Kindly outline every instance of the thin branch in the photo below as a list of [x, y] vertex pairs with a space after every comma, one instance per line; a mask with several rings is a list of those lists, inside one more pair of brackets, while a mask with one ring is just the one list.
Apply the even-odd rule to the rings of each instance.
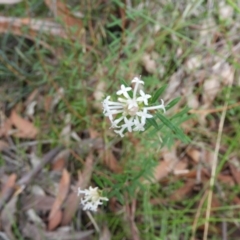
[[24, 189], [33, 179], [44, 167], [46, 165], [51, 162], [54, 158], [63, 148], [64, 147], [56, 147], [45, 155], [43, 158], [43, 159], [39, 165], [38, 165], [31, 171], [20, 179], [18, 180], [16, 185], [15, 186], [15, 187], [9, 189], [9, 191], [5, 191], [7, 192], [0, 198], [0, 211], [2, 210], [4, 206], [11, 198], [15, 192], [16, 191], [18, 191], [18, 189]]
[[211, 208], [213, 193], [213, 189], [215, 182], [216, 173], [218, 161], [218, 155], [220, 147], [221, 140], [223, 128], [227, 110], [228, 105], [228, 101], [230, 94], [230, 89], [227, 94], [226, 101], [225, 106], [224, 104], [224, 109], [222, 113], [219, 125], [217, 140], [215, 149], [214, 154], [213, 163], [212, 168], [210, 181], [209, 188], [209, 192], [208, 196], [207, 207], [205, 223], [204, 231], [203, 240], [207, 240], [208, 236], [209, 222], [210, 218]]

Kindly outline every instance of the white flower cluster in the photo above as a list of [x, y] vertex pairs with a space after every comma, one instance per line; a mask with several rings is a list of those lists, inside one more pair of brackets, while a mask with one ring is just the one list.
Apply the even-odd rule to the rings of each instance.
[[83, 206], [83, 210], [86, 210], [97, 211], [98, 204], [99, 205], [100, 205], [104, 204], [100, 201], [108, 201], [109, 199], [101, 196], [102, 192], [101, 190], [98, 190], [98, 187], [94, 188], [93, 189], [90, 185], [89, 189], [83, 190], [82, 191], [79, 187], [78, 190], [78, 196], [80, 196], [82, 194], [86, 195], [82, 198], [81, 199], [81, 203]]
[[131, 98], [128, 92], [132, 91], [132, 87], [126, 87], [122, 84], [120, 90], [115, 93], [119, 95], [118, 102], [110, 101], [110, 95], [103, 101], [103, 111], [104, 115], [108, 117], [111, 122], [112, 126], [111, 127], [117, 130], [113, 130], [123, 138], [125, 130], [129, 132], [136, 131], [144, 131], [145, 129], [144, 127], [146, 123], [146, 119], [154, 117], [147, 111], [152, 110], [161, 109], [165, 112], [164, 102], [165, 101], [161, 100], [161, 105], [153, 106], [148, 106], [148, 99], [151, 98], [151, 95], [145, 94], [140, 85], [144, 85], [144, 82], [140, 78], [136, 77], [131, 82], [135, 84]]

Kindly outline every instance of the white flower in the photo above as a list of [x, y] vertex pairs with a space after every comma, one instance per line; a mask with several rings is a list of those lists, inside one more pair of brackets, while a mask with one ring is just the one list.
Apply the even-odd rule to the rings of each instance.
[[86, 210], [97, 211], [98, 204], [99, 205], [100, 205], [104, 204], [100, 201], [108, 201], [109, 199], [101, 196], [102, 192], [101, 190], [98, 190], [98, 187], [94, 188], [93, 189], [90, 185], [89, 189], [83, 190], [82, 191], [79, 187], [78, 190], [78, 196], [80, 196], [82, 194], [86, 195], [82, 198], [81, 199], [81, 203], [83, 206], [83, 210]]
[[152, 115], [147, 113], [147, 109], [145, 107], [142, 112], [137, 112], [137, 114], [140, 118], [141, 116], [141, 121], [142, 123], [146, 122], [146, 118], [152, 118], [153, 116]]
[[129, 99], [130, 97], [127, 92], [133, 89], [130, 87], [126, 87], [123, 85], [121, 85], [121, 90], [117, 91], [117, 95], [122, 95], [120, 94], [124, 95], [124, 97]]
[[144, 130], [144, 125], [140, 122], [138, 117], [137, 116], [134, 120], [135, 125], [136, 127], [132, 130], [135, 131], [144, 131], [145, 129]]
[[135, 78], [131, 81], [134, 83], [139, 84], [143, 84], [144, 86], [144, 81], [140, 80], [141, 79], [137, 77], [133, 77]]
[[[144, 82], [137, 77], [135, 77], [132, 81], [135, 85], [133, 90], [132, 95], [128, 93], [133, 89], [131, 87], [127, 87], [121, 84], [121, 89], [115, 93], [119, 96], [117, 102], [111, 101], [109, 95], [103, 102], [103, 112], [106, 117], [108, 117], [111, 122], [111, 128], [116, 128], [115, 133], [119, 134], [122, 138], [124, 136], [124, 132], [141, 131], [145, 130], [144, 126], [145, 126], [147, 118], [151, 118], [154, 116], [147, 111], [151, 110], [162, 109], [165, 113], [165, 108], [163, 100], [161, 100], [161, 104], [156, 106], [148, 106], [148, 100], [152, 96], [148, 94], [145, 94], [143, 90], [139, 88], [139, 85], [144, 85]], [[141, 96], [136, 96], [139, 94]]]
[[139, 92], [141, 96], [142, 97], [138, 97], [137, 100], [138, 101], [139, 101], [142, 102], [140, 101], [144, 102], [145, 105], [148, 105], [148, 99], [152, 97], [150, 96], [152, 95], [146, 94], [141, 90]]

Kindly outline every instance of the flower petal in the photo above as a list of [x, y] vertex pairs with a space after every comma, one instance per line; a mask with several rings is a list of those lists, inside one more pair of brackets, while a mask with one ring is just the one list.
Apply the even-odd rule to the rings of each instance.
[[116, 94], [119, 95], [123, 95], [126, 99], [127, 97], [127, 99], [131, 97], [129, 95], [128, 92], [129, 91], [133, 89], [130, 87], [126, 87], [123, 85], [121, 85], [121, 90], [117, 91]]

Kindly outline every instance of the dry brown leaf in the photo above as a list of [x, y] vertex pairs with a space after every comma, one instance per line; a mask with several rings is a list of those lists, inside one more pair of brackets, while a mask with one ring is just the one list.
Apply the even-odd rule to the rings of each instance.
[[16, 110], [12, 110], [10, 118], [13, 125], [17, 128], [18, 132], [14, 135], [21, 138], [35, 138], [38, 132], [38, 130], [32, 123], [25, 119], [24, 119], [18, 115], [15, 111]]
[[218, 174], [217, 179], [221, 182], [227, 185], [228, 186], [234, 186], [235, 184], [233, 177], [229, 175]]
[[[51, 21], [45, 20], [38, 20], [30, 18], [20, 18], [8, 17], [0, 16], [0, 33], [6, 33], [10, 32], [16, 35], [23, 36], [24, 36], [30, 39], [35, 40], [35, 37], [39, 35], [41, 33], [45, 33], [49, 35], [62, 37], [63, 38], [68, 38], [68, 36], [63, 28], [60, 24]], [[40, 43], [42, 44], [48, 48], [48, 45], [41, 42]], [[23, 30], [24, 27], [24, 32]]]
[[164, 148], [166, 149], [162, 149], [162, 153], [163, 161], [160, 161], [157, 167], [155, 168], [154, 175], [156, 181], [160, 181], [163, 178], [167, 176], [170, 172], [174, 170], [179, 161], [178, 162], [178, 158], [176, 154], [176, 146], [173, 146], [171, 150]]
[[196, 109], [199, 108], [200, 103], [199, 102], [198, 96], [195, 94], [193, 93], [189, 93], [191, 94], [187, 94], [186, 99], [187, 97], [187, 103], [188, 107], [192, 109]]
[[173, 193], [169, 198], [170, 200], [175, 201], [180, 201], [186, 197], [192, 190], [195, 184], [195, 181], [191, 180], [188, 180], [183, 187], [180, 188]]
[[213, 194], [212, 199], [211, 208], [219, 208], [221, 205], [219, 200], [218, 199], [217, 195], [215, 194]]
[[67, 170], [65, 168], [62, 173], [62, 177], [60, 181], [59, 186], [58, 193], [55, 201], [50, 212], [49, 217], [49, 221], [48, 228], [54, 225], [51, 221], [55, 222], [56, 221], [54, 218], [56, 213], [57, 215], [58, 213], [58, 218], [60, 215], [59, 211], [64, 201], [67, 196], [69, 190], [70, 182], [70, 176]]
[[[62, 220], [61, 225], [68, 225], [72, 219], [78, 207], [79, 203], [79, 199], [76, 192], [72, 192], [68, 197], [66, 201], [66, 206], [64, 210], [63, 211], [63, 216]], [[79, 179], [76, 188], [79, 188], [84, 189], [87, 187], [92, 175], [93, 167], [93, 156], [91, 153], [87, 156], [83, 172], [81, 173], [79, 173]]]
[[156, 181], [159, 181], [168, 175], [170, 171], [171, 162], [169, 161], [161, 161], [155, 169], [154, 173], [154, 177]]
[[52, 165], [52, 170], [57, 171], [62, 171], [64, 168], [66, 164], [69, 157], [69, 149], [66, 149], [62, 151], [54, 158]]
[[132, 203], [129, 204], [125, 204], [125, 208], [126, 220], [127, 221], [126, 223], [127, 225], [130, 229], [132, 237], [132, 240], [140, 240], [140, 233], [136, 224], [135, 219], [136, 206], [137, 200], [133, 198]]
[[174, 98], [172, 97], [176, 97], [180, 96], [181, 92], [182, 79], [184, 78], [184, 70], [181, 68], [171, 76], [169, 81], [168, 86], [164, 94], [164, 98], [163, 96], [164, 101], [168, 101], [172, 99]]
[[235, 5], [228, 3], [228, 1], [219, 1], [219, 16], [221, 20], [232, 20], [234, 14], [234, 10], [233, 6]]
[[233, 66], [226, 62], [222, 62], [220, 59], [212, 68], [212, 69], [214, 73], [219, 79], [223, 84], [223, 85], [227, 85], [227, 86], [233, 83], [234, 79], [234, 75], [235, 71]]
[[237, 184], [240, 184], [240, 170], [235, 167], [235, 166], [230, 163], [229, 162], [229, 167], [232, 175], [234, 179]]
[[98, 81], [98, 82], [95, 87], [95, 91], [94, 91], [93, 95], [96, 101], [100, 102], [104, 97], [105, 90], [107, 87], [106, 88], [106, 83], [103, 81]]
[[38, 185], [32, 185], [31, 188], [31, 193], [34, 195], [45, 196], [45, 192], [42, 187], [41, 187]]
[[[166, 178], [169, 174], [170, 173], [174, 174], [177, 178], [182, 179], [183, 176], [186, 177], [194, 178], [196, 174], [189, 171], [191, 170], [187, 169], [187, 164], [186, 162], [182, 162], [180, 161], [176, 163], [172, 163], [169, 161], [160, 161], [158, 165], [154, 170], [154, 182], [156, 182], [160, 181], [163, 183], [168, 183], [170, 179]], [[144, 182], [150, 182], [145, 180], [144, 180]]]
[[36, 90], [33, 90], [27, 98], [24, 104], [26, 108], [31, 102], [32, 102], [37, 99], [37, 97], [39, 94], [39, 89], [34, 89]]
[[102, 109], [102, 105], [101, 102], [104, 97], [104, 93], [106, 88], [106, 83], [103, 81], [99, 80], [96, 84], [95, 89], [93, 95], [96, 101], [95, 103], [94, 101], [94, 105], [97, 109], [101, 110]]
[[40, 227], [38, 227], [33, 224], [28, 222], [24, 227], [22, 230], [25, 237], [28, 238], [36, 240], [38, 240], [47, 239], [42, 236], [44, 236], [44, 232], [46, 232]]
[[43, 221], [33, 209], [30, 209], [26, 211], [26, 215], [27, 215], [29, 221], [37, 225], [42, 227], [44, 229], [46, 228], [45, 223]]
[[111, 150], [107, 149], [108, 150], [99, 150], [99, 152], [101, 152], [103, 159], [105, 165], [112, 171], [116, 173], [118, 173], [122, 172], [122, 168], [119, 164], [119, 163], [116, 158], [113, 154]]
[[50, 112], [51, 110], [51, 103], [53, 99], [53, 96], [45, 96], [44, 101], [44, 108], [46, 112]]
[[217, 30], [218, 27], [214, 18], [212, 17], [207, 18], [203, 19], [201, 26], [201, 30], [199, 32], [199, 42], [202, 44], [208, 44], [212, 41], [212, 37]]
[[69, 231], [60, 231], [62, 230], [51, 232], [47, 232], [38, 227], [33, 224], [29, 223], [28, 223], [24, 226], [23, 230], [24, 236], [27, 238], [37, 240], [43, 240], [41, 239], [48, 240], [54, 240], [58, 239], [65, 240], [85, 240], [92, 239], [87, 237], [91, 235], [95, 232], [93, 230], [83, 231], [75, 231], [77, 232]]
[[0, 4], [9, 4], [9, 5], [18, 3], [22, 1], [23, 0], [0, 0]]
[[13, 234], [12, 231], [12, 225], [14, 224], [15, 220], [16, 204], [18, 199], [18, 195], [16, 193], [11, 199], [4, 207], [3, 211], [1, 213], [1, 227], [7, 235], [9, 239], [15, 239]]
[[26, 106], [26, 112], [25, 110], [26, 115], [31, 116], [33, 116], [35, 112], [35, 108], [37, 104], [37, 97], [39, 94], [39, 89], [35, 89], [35, 90], [31, 92], [31, 93], [28, 97], [24, 104], [25, 108]]
[[180, 175], [185, 174], [189, 172], [189, 169], [187, 169], [188, 165], [187, 161], [183, 159], [180, 161], [178, 161], [174, 167], [173, 172], [173, 174], [178, 175]]
[[[91, 140], [92, 139], [96, 139], [100, 137], [101, 135], [98, 131], [92, 128], [89, 128], [89, 132]], [[92, 119], [91, 122], [95, 120], [93, 119]]]
[[207, 108], [210, 106], [217, 95], [218, 93], [221, 89], [220, 81], [218, 76], [212, 75], [209, 79], [205, 80], [203, 86], [203, 97], [204, 107]]
[[12, 124], [11, 119], [7, 119], [2, 123], [0, 125], [0, 137], [7, 136], [8, 136], [10, 131], [12, 128]]
[[188, 150], [187, 148], [187, 154], [193, 161], [197, 163], [199, 162], [201, 158], [200, 159], [201, 155], [201, 151], [197, 149], [193, 148], [189, 148]]
[[209, 179], [210, 176], [206, 169], [203, 168], [201, 169], [198, 171], [199, 170], [194, 170], [187, 172], [189, 173], [184, 174], [184, 178], [185, 176], [188, 180], [190, 178], [192, 179], [196, 179], [198, 174], [201, 176], [199, 176], [201, 180], [205, 180], [204, 181]]
[[103, 227], [102, 231], [101, 229], [99, 240], [111, 240], [112, 238], [111, 233], [107, 225], [105, 224]]
[[2, 140], [0, 140], [0, 153], [3, 149], [4, 150], [9, 148], [9, 144], [6, 142]]
[[27, 116], [32, 117], [33, 117], [33, 116], [35, 112], [35, 108], [37, 104], [37, 101], [34, 101], [30, 103], [27, 107], [25, 112]]
[[8, 190], [14, 188], [16, 182], [17, 176], [14, 172], [13, 174], [11, 174], [8, 178], [6, 182], [3, 186], [1, 191], [1, 195], [0, 196], [1, 196], [5, 195], [7, 191], [10, 191]]
[[94, 238], [89, 236], [94, 233], [94, 230], [78, 231], [72, 232], [74, 231], [64, 231], [60, 229], [59, 230], [59, 231], [50, 232], [46, 232], [45, 235], [45, 239], [48, 240], [64, 239], [65, 240], [90, 240]]
[[49, 221], [48, 226], [48, 230], [51, 231], [55, 229], [56, 229], [57, 225], [58, 227], [61, 222], [63, 213], [62, 212], [59, 208], [51, 218]]
[[77, 196], [77, 193], [75, 192], [71, 192], [67, 197], [66, 202], [66, 206], [64, 210], [63, 209], [63, 214], [61, 224], [61, 226], [65, 226], [69, 224], [71, 221], [76, 212], [80, 202]]
[[121, 205], [116, 197], [112, 197], [110, 200], [108, 205], [110, 210], [112, 211], [110, 212], [116, 213], [120, 211], [121, 211], [122, 207], [122, 205]]
[[59, 1], [45, 0], [45, 2], [46, 4], [53, 13], [55, 17], [60, 17], [62, 21], [66, 26], [67, 27], [73, 27], [77, 28], [76, 34], [77, 36], [82, 28], [82, 21], [74, 16], [63, 1]]
[[151, 73], [155, 73], [157, 68], [157, 67], [156, 63], [154, 59], [152, 59], [150, 54], [144, 54], [142, 58], [141, 57], [142, 64], [145, 68], [147, 72]]
[[53, 197], [49, 196], [31, 195], [31, 196], [27, 198], [24, 202], [24, 210], [33, 209], [36, 211], [49, 211], [51, 210], [53, 205], [55, 201], [55, 199]]
[[236, 195], [233, 199], [233, 203], [238, 204], [236, 205], [240, 205], [240, 198], [237, 196]]
[[212, 167], [214, 157], [214, 153], [213, 151], [209, 151], [205, 149], [202, 157], [202, 161], [205, 163], [209, 164], [210, 167]]
[[195, 71], [199, 68], [200, 68], [203, 62], [202, 60], [202, 56], [200, 55], [195, 55], [190, 57], [189, 57], [186, 62], [185, 64], [186, 66], [186, 70], [190, 72], [195, 70]]

